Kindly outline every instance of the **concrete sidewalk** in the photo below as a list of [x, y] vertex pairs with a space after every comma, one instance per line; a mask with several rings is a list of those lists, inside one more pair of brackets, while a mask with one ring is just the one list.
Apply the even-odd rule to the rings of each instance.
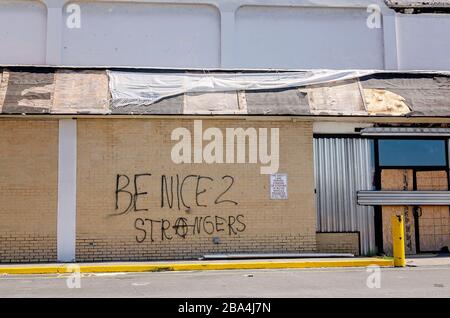
[[406, 265], [409, 266], [419, 266], [417, 267], [424, 266], [450, 266], [450, 254], [419, 254], [421, 255], [407, 256], [406, 259]]
[[216, 261], [212, 260], [152, 262], [113, 262], [91, 263], [45, 264], [6, 264], [0, 265], [0, 274], [52, 274], [72, 272], [79, 269], [79, 271], [84, 273], [131, 272], [183, 271], [216, 270], [251, 269], [282, 269], [305, 268], [356, 267], [366, 267], [372, 265], [376, 265], [384, 267], [393, 267], [393, 260], [389, 258], [365, 257], [356, 257], [354, 258], [316, 258], [294, 259], [268, 259], [246, 260], [220, 260]]

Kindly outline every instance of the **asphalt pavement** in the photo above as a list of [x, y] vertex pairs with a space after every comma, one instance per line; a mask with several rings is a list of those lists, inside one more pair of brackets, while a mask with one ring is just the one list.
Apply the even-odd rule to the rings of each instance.
[[450, 297], [450, 265], [440, 265], [399, 268], [350, 268], [246, 270], [196, 271], [172, 272], [120, 273], [73, 274], [31, 275], [4, 275], [0, 277], [0, 297], [195, 297], [208, 297], [212, 298], [229, 297], [274, 297], [397, 297]]

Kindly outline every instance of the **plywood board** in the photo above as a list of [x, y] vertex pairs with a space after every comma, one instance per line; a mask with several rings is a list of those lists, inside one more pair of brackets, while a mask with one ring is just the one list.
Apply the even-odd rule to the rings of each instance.
[[337, 84], [318, 85], [304, 90], [308, 95], [310, 108], [312, 112], [319, 113], [323, 111], [338, 112], [365, 112], [365, 108], [363, 102], [363, 98], [358, 81], [356, 80], [349, 80], [347, 81], [342, 81]]
[[[405, 242], [406, 254], [415, 254], [416, 252], [414, 219], [413, 214], [413, 206], [382, 206], [383, 245], [384, 252], [388, 255], [392, 255], [392, 244], [391, 221], [391, 215], [403, 215], [405, 219]], [[383, 169], [381, 175], [382, 190], [413, 190], [413, 171], [410, 169]]]
[[9, 73], [6, 69], [2, 69], [0, 73], [0, 112], [1, 114], [4, 102], [6, 96], [6, 92], [8, 84], [9, 78]]
[[[247, 114], [247, 108], [239, 107], [244, 105], [247, 103], [239, 103], [238, 93], [234, 91], [232, 92], [225, 92], [203, 93], [189, 93], [185, 94], [184, 114]], [[245, 97], [240, 101], [245, 100]]]
[[69, 70], [58, 70], [56, 73], [54, 100], [52, 109], [52, 113], [92, 113], [101, 114], [109, 112], [109, 102], [108, 79], [105, 70], [85, 70], [81, 71]]
[[[450, 211], [448, 206], [420, 206], [419, 214], [420, 251], [438, 251], [446, 247], [450, 247]], [[448, 186], [447, 171], [419, 171], [416, 175], [418, 190], [448, 190]]]

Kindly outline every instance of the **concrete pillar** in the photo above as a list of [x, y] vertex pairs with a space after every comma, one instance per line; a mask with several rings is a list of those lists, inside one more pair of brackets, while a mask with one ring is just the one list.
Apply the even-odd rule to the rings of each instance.
[[66, 1], [50, 0], [43, 0], [47, 7], [47, 15], [46, 54], [46, 65], [62, 65], [62, 36], [63, 18], [62, 11]]
[[397, 33], [397, 26], [396, 13], [394, 12], [392, 13], [391, 12], [383, 14], [383, 33], [384, 55], [384, 69], [389, 70], [398, 70], [399, 68], [398, 52]]
[[77, 172], [77, 121], [73, 119], [59, 119], [59, 150], [58, 173], [58, 200], [57, 223], [57, 260], [60, 262], [75, 262], [76, 221], [76, 194], [77, 182], [76, 178]]
[[221, 19], [221, 50], [220, 52], [221, 68], [236, 68], [235, 55], [235, 15], [237, 10], [239, 6], [234, 2], [228, 3], [220, 3], [219, 7]]

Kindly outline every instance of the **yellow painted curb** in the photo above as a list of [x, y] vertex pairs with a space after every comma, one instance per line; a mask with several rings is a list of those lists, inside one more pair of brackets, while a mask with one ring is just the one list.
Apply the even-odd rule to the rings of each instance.
[[357, 267], [366, 267], [372, 265], [377, 265], [383, 267], [391, 267], [395, 264], [392, 259], [369, 258], [365, 259], [334, 260], [300, 261], [287, 261], [279, 262], [275, 261], [247, 262], [211, 263], [177, 263], [133, 264], [106, 264], [90, 265], [72, 264], [45, 266], [35, 265], [37, 266], [11, 267], [0, 267], [0, 274], [49, 274], [70, 273], [75, 271], [76, 265], [79, 265], [80, 272], [84, 273], [139, 272], [178, 271], [218, 270], [258, 269], [281, 269], [304, 268]]

